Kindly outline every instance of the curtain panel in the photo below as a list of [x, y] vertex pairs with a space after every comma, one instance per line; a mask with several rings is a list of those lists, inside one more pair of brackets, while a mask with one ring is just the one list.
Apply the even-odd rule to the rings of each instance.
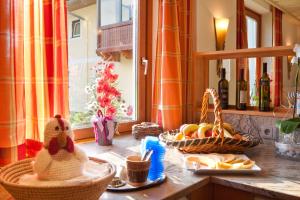
[[192, 51], [192, 25], [192, 10], [193, 0], [159, 0], [159, 4], [158, 21], [155, 66], [153, 77], [152, 96], [152, 110], [151, 115], [152, 121], [156, 122], [161, 125], [167, 130], [178, 128], [182, 123], [182, 122], [187, 120], [187, 107], [190, 100], [187, 88], [191, 86], [191, 82], [188, 81], [191, 71]]
[[[282, 57], [275, 57], [275, 63], [274, 78], [275, 86], [274, 84], [275, 89], [274, 96], [274, 106], [280, 106], [281, 101], [282, 83], [282, 63]], [[283, 44], [282, 41], [282, 11], [274, 7], [272, 7], [273, 21], [273, 46], [280, 46]]]
[[65, 0], [45, 0], [41, 1], [29, 0], [6, 0], [0, 4], [1, 21], [0, 22], [0, 45], [5, 50], [0, 52], [0, 87], [2, 94], [0, 101], [0, 130], [1, 134], [0, 147], [0, 165], [4, 165], [17, 160], [22, 159], [28, 156], [33, 156], [42, 146], [44, 126], [50, 117], [58, 113], [67, 118], [69, 117], [68, 94], [68, 70], [67, 37], [66, 4]]

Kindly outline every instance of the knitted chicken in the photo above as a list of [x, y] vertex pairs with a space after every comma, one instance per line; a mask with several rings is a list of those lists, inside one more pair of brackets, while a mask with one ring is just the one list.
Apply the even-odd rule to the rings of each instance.
[[46, 125], [44, 133], [44, 145], [41, 151], [38, 153], [34, 163], [33, 164], [33, 169], [37, 174], [39, 179], [44, 180], [65, 180], [80, 176], [82, 173], [84, 164], [88, 159], [85, 153], [78, 148], [73, 142], [73, 134], [71, 130], [69, 122], [64, 119], [59, 115], [57, 115], [49, 121]]

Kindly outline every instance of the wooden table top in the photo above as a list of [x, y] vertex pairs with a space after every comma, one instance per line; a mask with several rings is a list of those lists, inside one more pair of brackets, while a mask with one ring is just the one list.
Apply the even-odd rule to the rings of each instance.
[[[240, 175], [228, 176], [222, 175], [195, 175], [183, 168], [183, 154], [177, 150], [172, 148], [168, 148], [165, 159], [165, 167], [167, 178], [166, 182], [159, 186], [139, 191], [118, 193], [106, 192], [101, 196], [101, 199], [114, 199], [112, 200], [125, 199], [132, 200], [137, 199], [141, 200], [146, 199], [175, 199], [184, 196], [197, 189], [211, 182], [257, 194], [274, 198], [285, 199], [300, 199], [300, 163], [298, 162], [282, 159], [275, 156], [274, 146], [271, 144], [262, 144], [250, 150], [246, 153], [251, 159], [255, 160], [258, 166], [262, 168], [262, 173], [255, 175]], [[79, 144], [88, 155], [107, 160], [117, 165], [124, 162], [126, 156], [139, 153], [139, 141], [134, 139], [131, 135], [123, 135], [115, 138], [112, 146], [105, 147], [99, 146], [94, 142], [85, 143]]]

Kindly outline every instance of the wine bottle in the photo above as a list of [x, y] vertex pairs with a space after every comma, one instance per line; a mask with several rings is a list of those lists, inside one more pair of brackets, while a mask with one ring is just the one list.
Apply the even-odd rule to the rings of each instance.
[[238, 81], [237, 80], [236, 95], [236, 108], [239, 110], [246, 110], [247, 104], [247, 83], [244, 79], [244, 69], [240, 69], [240, 77]]
[[267, 70], [267, 63], [263, 63], [263, 73], [261, 79], [260, 77], [259, 88], [259, 110], [262, 111], [270, 111], [270, 78], [268, 77]]
[[218, 83], [218, 91], [221, 102], [221, 105], [222, 109], [228, 109], [228, 96], [229, 88], [229, 84], [225, 77], [226, 73], [226, 72], [225, 68], [222, 68], [221, 73], [221, 78]]

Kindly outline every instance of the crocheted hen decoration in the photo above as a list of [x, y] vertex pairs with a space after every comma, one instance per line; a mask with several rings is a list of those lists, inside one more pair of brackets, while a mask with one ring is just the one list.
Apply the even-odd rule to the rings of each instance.
[[41, 151], [37, 155], [35, 160], [33, 164], [33, 169], [37, 174], [39, 179], [44, 180], [65, 180], [77, 177], [82, 175], [83, 171], [84, 164], [88, 159], [85, 153], [76, 146], [73, 141], [73, 133], [70, 126], [70, 123], [64, 119], [59, 115], [54, 116], [46, 125], [44, 132], [44, 145]]

